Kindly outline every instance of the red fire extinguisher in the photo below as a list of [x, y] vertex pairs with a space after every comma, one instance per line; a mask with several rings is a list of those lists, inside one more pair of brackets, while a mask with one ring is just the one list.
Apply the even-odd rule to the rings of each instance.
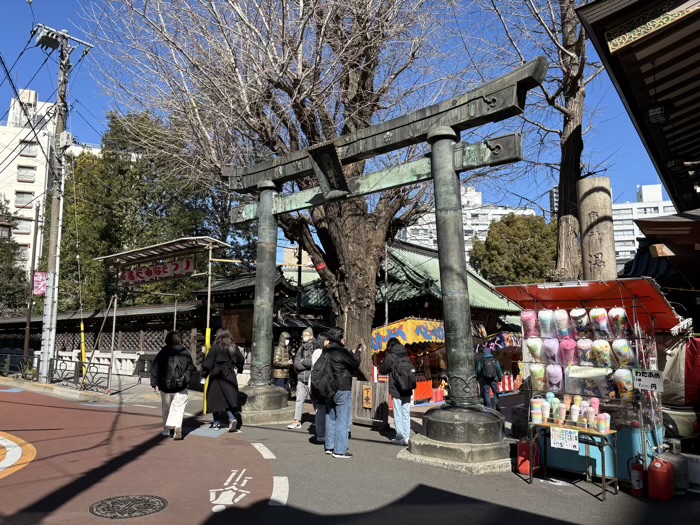
[[637, 456], [631, 466], [631, 481], [632, 487], [631, 494], [636, 497], [643, 497], [644, 493], [644, 466], [639, 456]]
[[[517, 450], [518, 455], [517, 460], [517, 470], [520, 474], [529, 476], [530, 470], [530, 440], [526, 437], [522, 437], [518, 443]], [[540, 463], [539, 458], [539, 450], [537, 442], [536, 440], [533, 445], [533, 471], [539, 468]]]

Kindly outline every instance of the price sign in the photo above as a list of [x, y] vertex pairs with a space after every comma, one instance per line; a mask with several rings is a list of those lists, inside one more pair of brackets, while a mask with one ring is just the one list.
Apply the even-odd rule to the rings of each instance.
[[644, 390], [663, 392], [663, 372], [656, 370], [650, 370], [635, 368], [633, 370], [634, 388]]
[[553, 427], [550, 431], [550, 444], [552, 448], [557, 448], [575, 451], [579, 451], [578, 430]]

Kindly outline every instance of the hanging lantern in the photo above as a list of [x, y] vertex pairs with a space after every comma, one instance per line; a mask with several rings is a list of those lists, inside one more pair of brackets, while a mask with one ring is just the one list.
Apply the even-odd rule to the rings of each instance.
[[671, 105], [666, 102], [657, 102], [647, 107], [646, 112], [646, 118], [648, 122], [654, 125], [659, 125], [666, 124], [670, 120], [671, 114]]

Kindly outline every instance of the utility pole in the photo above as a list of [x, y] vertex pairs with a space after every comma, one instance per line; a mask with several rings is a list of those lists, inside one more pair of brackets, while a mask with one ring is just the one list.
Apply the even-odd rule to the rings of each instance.
[[34, 230], [33, 235], [30, 272], [27, 288], [27, 297], [28, 302], [24, 341], [23, 354], [25, 359], [29, 357], [29, 350], [31, 318], [33, 306], [33, 290], [36, 255], [36, 249], [39, 226], [40, 209], [40, 205], [37, 201], [35, 208]]
[[37, 45], [42, 48], [59, 49], [59, 64], [58, 97], [56, 108], [56, 124], [50, 165], [53, 176], [47, 280], [47, 290], [44, 303], [44, 310], [42, 326], [42, 339], [39, 381], [43, 383], [48, 382], [49, 361], [54, 357], [55, 349], [57, 311], [60, 261], [60, 247], [63, 193], [65, 178], [65, 151], [72, 143], [72, 137], [66, 131], [66, 124], [68, 115], [67, 88], [71, 65], [70, 58], [72, 51], [78, 46], [71, 46], [71, 40], [86, 47], [85, 54], [93, 46], [71, 36], [65, 31], [58, 31], [39, 24], [37, 30]]

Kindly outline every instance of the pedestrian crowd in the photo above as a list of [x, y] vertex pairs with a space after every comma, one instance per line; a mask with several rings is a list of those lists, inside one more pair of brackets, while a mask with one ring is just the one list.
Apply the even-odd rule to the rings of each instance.
[[[352, 383], [359, 373], [363, 345], [359, 345], [353, 353], [345, 347], [344, 330], [336, 327], [315, 337], [312, 328], [303, 329], [301, 345], [293, 353], [290, 347], [290, 333], [281, 333], [272, 358], [272, 380], [275, 385], [284, 389], [295, 397], [294, 419], [287, 428], [294, 431], [302, 428], [302, 417], [305, 401], [311, 400], [315, 409], [314, 424], [314, 442], [324, 445], [324, 452], [334, 458], [347, 459], [352, 458], [349, 448], [352, 419]], [[244, 357], [228, 330], [220, 329], [216, 334], [214, 342], [203, 360], [201, 375], [204, 381], [204, 414], [213, 414], [213, 427], [227, 428], [229, 432], [240, 432], [242, 424], [241, 411], [241, 394], [238, 387], [237, 375], [243, 371]], [[165, 345], [154, 359], [151, 371], [151, 385], [155, 391], [160, 391], [162, 401], [163, 435], [179, 440], [183, 438], [182, 425], [194, 365], [189, 351], [183, 347], [181, 337], [175, 331], [166, 335]], [[412, 391], [415, 387], [415, 371], [405, 348], [395, 337], [387, 342], [387, 354], [378, 371], [389, 376], [389, 391], [392, 397], [396, 434], [391, 442], [397, 445], [407, 446], [410, 439], [410, 412]]]

